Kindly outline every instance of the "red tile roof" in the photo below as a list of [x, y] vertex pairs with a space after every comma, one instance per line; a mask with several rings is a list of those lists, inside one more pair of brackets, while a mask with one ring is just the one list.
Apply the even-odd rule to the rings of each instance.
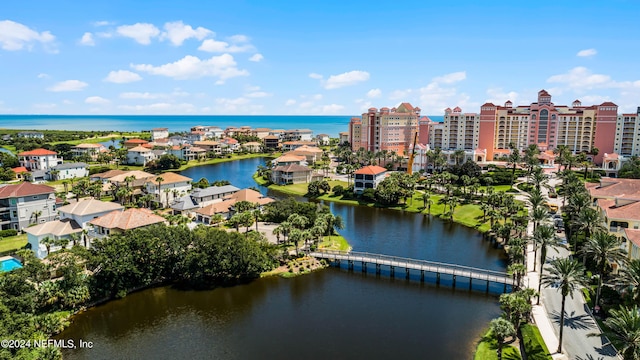
[[129, 139], [125, 141], [125, 143], [134, 144], [144, 144], [148, 143], [148, 141], [140, 139]]
[[40, 148], [29, 151], [22, 152], [17, 155], [22, 156], [42, 156], [53, 155], [57, 155], [57, 152], [56, 152], [41, 148]]
[[640, 247], [640, 230], [636, 229], [630, 229], [626, 228], [628, 229], [624, 229], [625, 235], [629, 241], [631, 241], [636, 247]]
[[136, 228], [165, 222], [164, 218], [155, 214], [151, 211], [147, 209], [130, 208], [123, 212], [116, 210], [104, 216], [93, 219], [90, 223], [94, 225], [109, 229], [117, 228], [123, 230], [127, 230]]
[[383, 173], [387, 171], [388, 170], [384, 168], [379, 166], [373, 165], [369, 165], [371, 166], [366, 166], [354, 172], [354, 174], [360, 174], [375, 175]]
[[28, 172], [29, 170], [24, 167], [18, 167], [10, 169], [16, 173], [16, 174], [21, 173]]
[[20, 197], [34, 195], [55, 193], [55, 189], [51, 187], [46, 185], [42, 185], [34, 184], [27, 182], [21, 182], [23, 183], [12, 185], [8, 185], [0, 188], [0, 199], [9, 198]]

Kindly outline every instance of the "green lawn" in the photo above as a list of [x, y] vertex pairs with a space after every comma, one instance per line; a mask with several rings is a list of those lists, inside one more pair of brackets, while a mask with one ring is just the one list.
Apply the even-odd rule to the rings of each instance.
[[[491, 360], [498, 359], [497, 354], [497, 341], [492, 339], [489, 331], [482, 338], [478, 345], [474, 356], [474, 360]], [[519, 350], [514, 347], [510, 345], [504, 344], [502, 351], [502, 360], [520, 360], [522, 359], [520, 355]]]
[[265, 186], [270, 182], [267, 180], [263, 179], [263, 177], [258, 175], [257, 171], [252, 177], [255, 182], [259, 185], [264, 186]]
[[337, 235], [333, 235], [331, 236], [324, 236], [323, 241], [319, 245], [319, 249], [328, 250], [348, 251], [352, 248], [347, 241], [343, 236]]
[[[505, 192], [512, 188], [511, 187], [510, 185], [494, 185], [493, 187], [495, 192]], [[484, 192], [486, 192], [487, 186], [479, 186], [478, 189], [480, 190], [484, 190]]]
[[528, 360], [551, 360], [552, 358], [548, 349], [542, 338], [538, 328], [534, 325], [530, 324], [526, 324], [521, 327], [522, 337], [523, 339], [525, 352]]
[[[123, 136], [129, 138], [137, 138], [148, 139], [149, 134], [138, 132], [129, 132], [121, 134], [113, 134], [113, 136], [99, 137], [90, 138], [74, 140], [50, 142], [49, 144], [54, 145], [64, 143], [68, 144], [75, 145], [86, 143], [95, 143], [110, 142], [112, 138], [115, 138], [115, 142], [116, 144], [121, 140]], [[108, 147], [111, 143], [105, 145]]]
[[11, 252], [18, 250], [24, 247], [27, 243], [27, 234], [23, 234], [19, 235], [9, 237], [0, 238], [0, 253]]
[[204, 161], [200, 161], [194, 160], [190, 161], [186, 164], [182, 165], [179, 169], [173, 169], [170, 171], [182, 171], [192, 167], [215, 164], [225, 162], [254, 158], [267, 157], [278, 157], [279, 153], [272, 154], [268, 153], [257, 153], [253, 154], [237, 155], [233, 154], [230, 158], [225, 157], [223, 158], [209, 159]]
[[[269, 186], [269, 189], [275, 190], [284, 193], [292, 195], [303, 196], [307, 194], [308, 183], [297, 183], [299, 184], [281, 185], [277, 185], [273, 184]], [[346, 188], [348, 184], [346, 182], [337, 180], [329, 180], [328, 182], [332, 189], [335, 185], [340, 185]], [[335, 197], [332, 199], [331, 194], [326, 194], [317, 198], [322, 200], [334, 201]]]

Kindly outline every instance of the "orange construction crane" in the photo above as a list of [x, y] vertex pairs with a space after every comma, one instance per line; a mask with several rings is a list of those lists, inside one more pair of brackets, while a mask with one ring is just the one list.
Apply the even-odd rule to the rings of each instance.
[[415, 151], [416, 145], [418, 138], [418, 132], [416, 132], [414, 137], [413, 146], [412, 150], [409, 156], [408, 164], [407, 169], [407, 173], [410, 175], [412, 175], [412, 168], [415, 156]]

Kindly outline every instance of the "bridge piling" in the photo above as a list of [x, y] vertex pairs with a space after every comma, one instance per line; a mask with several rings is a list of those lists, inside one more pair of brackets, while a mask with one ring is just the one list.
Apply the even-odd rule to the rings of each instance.
[[456, 285], [456, 276], [454, 273], [453, 278], [453, 283], [452, 285], [454, 289]]
[[472, 288], [472, 282], [473, 278], [471, 276], [469, 279], [469, 290], [473, 289]]
[[354, 264], [353, 260], [348, 260], [348, 270], [349, 270], [353, 271], [354, 265]]
[[395, 267], [391, 265], [390, 268], [390, 275], [392, 278], [395, 277]]
[[381, 271], [381, 266], [380, 264], [376, 264], [376, 275], [380, 275]]
[[367, 271], [367, 263], [363, 261], [362, 264], [361, 272], [362, 271], [364, 273], [368, 272]]
[[421, 274], [420, 281], [423, 282], [425, 281], [425, 277], [424, 270], [421, 270]]
[[408, 267], [404, 270], [406, 270], [406, 280], [409, 280], [410, 278], [410, 270]]
[[440, 272], [436, 273], [436, 284], [439, 285], [440, 283], [440, 273], [438, 273]]

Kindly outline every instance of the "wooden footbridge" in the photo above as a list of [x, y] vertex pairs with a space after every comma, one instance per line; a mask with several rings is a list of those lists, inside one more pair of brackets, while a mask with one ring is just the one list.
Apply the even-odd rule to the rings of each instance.
[[390, 276], [395, 278], [395, 269], [398, 268], [404, 269], [406, 278], [409, 279], [411, 270], [420, 271], [420, 281], [424, 282], [425, 276], [425, 272], [436, 274], [436, 283], [440, 284], [441, 275], [446, 275], [451, 276], [453, 288], [455, 287], [457, 277], [469, 278], [469, 288], [471, 288], [474, 280], [486, 282], [486, 290], [489, 291], [489, 284], [494, 283], [504, 285], [504, 292], [506, 292], [508, 284], [513, 287], [517, 284], [514, 277], [504, 272], [483, 269], [459, 265], [407, 258], [363, 252], [347, 252], [328, 250], [319, 250], [308, 253], [310, 256], [325, 259], [339, 266], [342, 261], [347, 262], [349, 269], [353, 269], [354, 262], [360, 262], [362, 271], [366, 273], [368, 264], [375, 265], [376, 274], [381, 274], [381, 266], [388, 266], [390, 271]]

